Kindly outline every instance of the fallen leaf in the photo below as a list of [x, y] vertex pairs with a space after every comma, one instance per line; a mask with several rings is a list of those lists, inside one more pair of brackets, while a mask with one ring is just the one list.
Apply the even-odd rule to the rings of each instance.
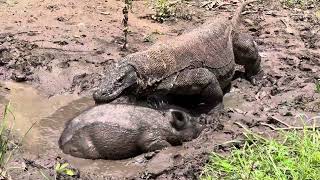
[[319, 20], [320, 18], [320, 10], [319, 10], [317, 11], [316, 11], [315, 15]]

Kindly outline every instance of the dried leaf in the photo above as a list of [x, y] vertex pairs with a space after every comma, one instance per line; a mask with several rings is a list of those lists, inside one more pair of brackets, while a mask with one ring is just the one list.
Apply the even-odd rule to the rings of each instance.
[[70, 176], [74, 176], [75, 174], [72, 170], [68, 169], [66, 169], [65, 172], [66, 175]]
[[60, 169], [64, 169], [70, 164], [67, 163], [65, 163], [61, 165], [60, 168]]
[[319, 20], [320, 18], [320, 10], [319, 10], [317, 11], [316, 11], [315, 15]]
[[58, 161], [55, 167], [55, 171], [58, 171], [60, 168], [60, 163]]

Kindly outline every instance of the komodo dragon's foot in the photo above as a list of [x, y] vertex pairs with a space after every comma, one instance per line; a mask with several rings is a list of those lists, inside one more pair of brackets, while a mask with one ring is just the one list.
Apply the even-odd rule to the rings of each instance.
[[243, 65], [245, 69], [245, 73], [246, 79], [250, 81], [253, 85], [256, 85], [258, 80], [260, 79], [261, 65], [261, 57], [258, 50], [257, 44], [254, 40], [252, 36], [246, 33], [236, 33], [233, 39], [233, 45], [235, 58], [235, 62], [240, 65]]
[[257, 74], [253, 75], [246, 75], [246, 79], [253, 85], [255, 86], [259, 85], [263, 78], [264, 74], [264, 73], [261, 69]]

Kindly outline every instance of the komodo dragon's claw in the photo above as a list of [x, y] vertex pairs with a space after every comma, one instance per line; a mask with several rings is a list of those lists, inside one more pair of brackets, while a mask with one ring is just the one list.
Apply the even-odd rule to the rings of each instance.
[[262, 70], [261, 70], [255, 75], [251, 76], [247, 78], [250, 83], [255, 86], [259, 85], [259, 82], [261, 82], [263, 78], [264, 74]]

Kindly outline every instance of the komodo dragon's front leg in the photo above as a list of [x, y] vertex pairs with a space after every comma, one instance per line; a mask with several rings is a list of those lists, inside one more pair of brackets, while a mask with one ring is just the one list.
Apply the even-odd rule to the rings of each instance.
[[[173, 78], [172, 77], [171, 82], [166, 81], [162, 82], [165, 84], [160, 84], [159, 87], [166, 87], [170, 86], [168, 89], [168, 94], [171, 94], [174, 99], [175, 95], [180, 96], [184, 99], [188, 98], [188, 96], [196, 96], [198, 101], [202, 104], [194, 104], [196, 108], [192, 110], [197, 114], [206, 113], [212, 113], [223, 108], [222, 99], [223, 101], [223, 92], [217, 79], [214, 74], [207, 69], [203, 68], [198, 68], [196, 69], [186, 69], [178, 74]], [[191, 101], [187, 101], [183, 100], [186, 102], [193, 102]]]
[[253, 37], [248, 34], [244, 33], [238, 33], [234, 35], [233, 42], [233, 49], [235, 57], [235, 62], [240, 65], [243, 65], [245, 69], [246, 77], [250, 81], [255, 84], [255, 79], [258, 78], [262, 71], [261, 70], [261, 58], [259, 54], [257, 46], [253, 38]]

